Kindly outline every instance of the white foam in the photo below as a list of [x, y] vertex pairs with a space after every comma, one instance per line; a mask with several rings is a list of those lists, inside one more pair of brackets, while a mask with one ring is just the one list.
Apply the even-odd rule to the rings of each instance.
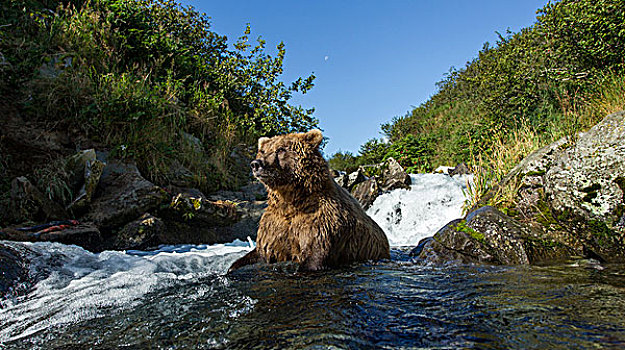
[[417, 245], [420, 240], [431, 236], [451, 220], [462, 217], [462, 207], [465, 197], [462, 189], [466, 190], [467, 182], [472, 180], [472, 175], [458, 175], [453, 177], [443, 174], [410, 174], [412, 184], [410, 190], [395, 190], [379, 196], [366, 213], [375, 220], [385, 232], [392, 246]]
[[[141, 304], [146, 294], [207, 276], [224, 274], [233, 261], [252, 249], [253, 243], [249, 238], [247, 243], [239, 240], [227, 244], [163, 246], [154, 251], [107, 251], [95, 254], [78, 247], [54, 243], [2, 242], [29, 252], [31, 275], [48, 275], [36, 284], [32, 292], [18, 300], [4, 300], [0, 306], [0, 345], [5, 342], [30, 336], [47, 329], [92, 319], [118, 311], [129, 309]], [[415, 245], [423, 238], [431, 235], [448, 222], [461, 216], [461, 209], [464, 198], [462, 191], [470, 177], [466, 176], [451, 177], [440, 174], [419, 174], [411, 176], [413, 183], [410, 190], [396, 190], [378, 197], [367, 213], [385, 230], [392, 246]], [[240, 310], [232, 310], [234, 314], [248, 310], [244, 308]], [[253, 301], [245, 301], [245, 305], [253, 305]]]
[[21, 245], [32, 253], [31, 264], [31, 274], [40, 273], [46, 269], [50, 275], [35, 285], [34, 291], [16, 302], [6, 302], [0, 312], [0, 343], [26, 337], [48, 328], [99, 317], [106, 310], [121, 310], [131, 308], [141, 303], [141, 298], [151, 291], [169, 287], [184, 280], [204, 277], [211, 274], [223, 274], [234, 260], [251, 249], [247, 243], [236, 241], [230, 244], [224, 244], [192, 246], [166, 246], [152, 252], [131, 251], [127, 252], [109, 251], [95, 254], [75, 246], [69, 246], [57, 243], [5, 243], [11, 245]]

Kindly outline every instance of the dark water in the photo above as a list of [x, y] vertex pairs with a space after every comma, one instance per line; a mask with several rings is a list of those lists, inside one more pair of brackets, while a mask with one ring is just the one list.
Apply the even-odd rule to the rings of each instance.
[[414, 265], [403, 251], [395, 250], [392, 262], [358, 265], [340, 270], [311, 274], [298, 274], [289, 266], [242, 270], [228, 277], [211, 274], [202, 277], [177, 280], [145, 295], [130, 307], [102, 307], [96, 317], [74, 323], [52, 326], [23, 338], [0, 344], [0, 348], [15, 349], [39, 348], [54, 349], [92, 348], [97, 349], [134, 348], [175, 349], [210, 348], [237, 349], [398, 349], [449, 349], [466, 348], [489, 349], [566, 349], [625, 348], [625, 266], [578, 263], [547, 267], [463, 267], [429, 268]]

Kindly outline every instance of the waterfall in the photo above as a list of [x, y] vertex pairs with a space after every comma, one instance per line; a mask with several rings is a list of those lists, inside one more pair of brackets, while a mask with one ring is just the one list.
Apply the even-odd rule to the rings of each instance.
[[459, 175], [452, 177], [442, 174], [411, 174], [412, 185], [409, 190], [402, 189], [389, 192], [379, 196], [366, 213], [375, 220], [385, 232], [392, 246], [398, 246], [417, 245], [420, 240], [431, 236], [450, 221], [462, 217], [462, 208], [465, 198], [463, 190], [466, 190], [467, 182], [472, 180], [472, 175]]

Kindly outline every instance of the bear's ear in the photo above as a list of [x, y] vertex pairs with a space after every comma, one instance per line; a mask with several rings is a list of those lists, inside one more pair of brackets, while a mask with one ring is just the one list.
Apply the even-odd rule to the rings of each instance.
[[258, 150], [262, 149], [263, 145], [269, 141], [270, 141], [270, 138], [266, 137], [260, 137], [258, 141]]
[[313, 145], [314, 148], [317, 148], [323, 140], [323, 136], [321, 131], [317, 129], [313, 129], [303, 135], [303, 140], [308, 143], [312, 145]]

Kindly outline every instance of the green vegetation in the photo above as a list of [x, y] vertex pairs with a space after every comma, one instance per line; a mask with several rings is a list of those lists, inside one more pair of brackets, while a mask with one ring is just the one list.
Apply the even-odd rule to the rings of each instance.
[[[211, 31], [209, 17], [169, 0], [7, 0], [0, 3], [0, 87], [4, 113], [12, 113], [45, 129], [67, 130], [73, 137], [109, 150], [112, 157], [135, 160], [144, 175], [159, 184], [167, 184], [178, 168], [183, 167], [191, 173], [194, 185], [206, 190], [237, 186], [248, 173], [246, 158], [252, 153], [257, 137], [313, 128], [317, 123], [310, 110], [288, 104], [293, 93], [306, 93], [313, 85], [314, 75], [286, 84], [279, 80], [285, 55], [285, 45], [278, 44], [275, 57], [265, 53], [266, 42], [260, 38], [250, 44], [250, 27], [230, 48], [225, 37]], [[68, 195], [59, 183], [51, 196], [64, 198]], [[0, 154], [0, 173], [5, 174], [7, 154]], [[8, 184], [3, 184], [2, 192], [6, 192]]]
[[467, 234], [474, 239], [481, 243], [485, 243], [485, 236], [483, 233], [476, 231], [468, 226], [466, 220], [463, 220], [457, 223], [454, 229], [460, 232], [463, 232]]
[[490, 185], [498, 181], [522, 159], [532, 151], [565, 136], [573, 142], [578, 131], [589, 128], [609, 113], [625, 108], [625, 2], [618, 0], [560, 0], [539, 9], [536, 24], [517, 33], [505, 32], [493, 46], [487, 42], [477, 56], [461, 69], [452, 68], [438, 84], [438, 92], [427, 101], [407, 114], [381, 126], [382, 132], [389, 142], [370, 140], [351, 161], [355, 164], [379, 162], [386, 157], [402, 155], [406, 161], [401, 164], [414, 170], [428, 170], [441, 165], [452, 165], [467, 161], [477, 174], [477, 183], [485, 187], [471, 189], [476, 203]]

